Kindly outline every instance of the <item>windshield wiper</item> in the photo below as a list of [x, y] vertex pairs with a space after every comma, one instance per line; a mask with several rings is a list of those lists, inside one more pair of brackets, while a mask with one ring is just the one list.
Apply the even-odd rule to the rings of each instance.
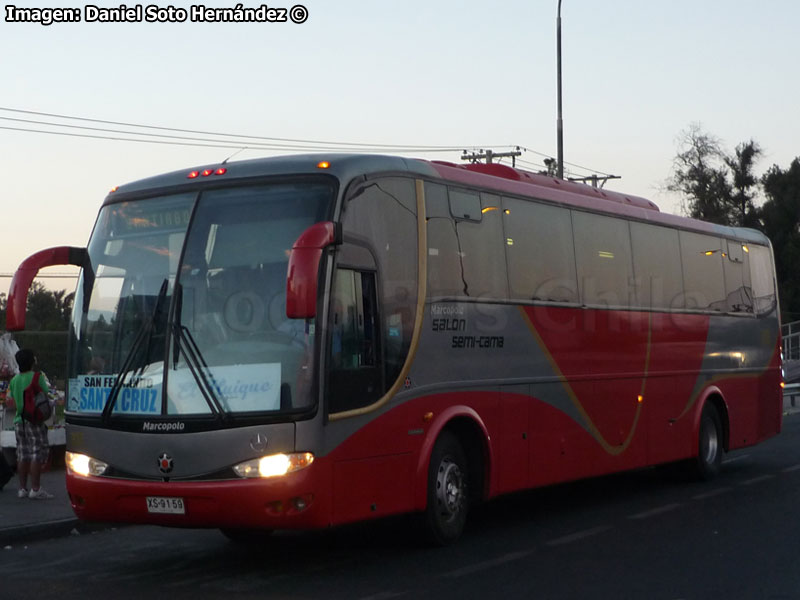
[[175, 309], [172, 328], [173, 332], [173, 370], [176, 370], [181, 352], [184, 356], [188, 367], [199, 387], [204, 399], [217, 418], [224, 420], [228, 416], [228, 412], [222, 404], [217, 393], [218, 387], [213, 375], [198, 346], [190, 330], [181, 323], [182, 308], [183, 286], [178, 282], [175, 292], [176, 296]]
[[[118, 398], [126, 377], [131, 370], [136, 356], [144, 341], [147, 340], [147, 354], [145, 358], [149, 356], [149, 348], [151, 344], [154, 326], [160, 315], [162, 305], [168, 289], [168, 280], [164, 278], [152, 311], [138, 332], [123, 362], [118, 375], [111, 389], [101, 416], [104, 422], [108, 421]], [[145, 364], [140, 367], [140, 372], [144, 370]]]

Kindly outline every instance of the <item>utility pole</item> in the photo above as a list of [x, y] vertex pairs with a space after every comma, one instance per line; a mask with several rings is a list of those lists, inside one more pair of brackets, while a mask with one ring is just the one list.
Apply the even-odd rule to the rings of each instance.
[[562, 97], [562, 78], [561, 55], [561, 8], [562, 0], [558, 0], [557, 25], [557, 175], [559, 179], [563, 179], [564, 172], [563, 139]]
[[595, 174], [585, 177], [573, 178], [569, 178], [569, 181], [576, 182], [587, 183], [591, 182], [592, 187], [597, 188], [599, 183], [599, 187], [603, 188], [605, 184], [608, 180], [615, 179], [621, 179], [621, 176], [611, 175], [600, 175]]
[[488, 164], [492, 164], [494, 159], [508, 157], [512, 158], [512, 167], [516, 166], [516, 157], [521, 155], [522, 153], [518, 146], [514, 151], [502, 152], [495, 152], [491, 150], [481, 150], [477, 152], [468, 153], [467, 150], [462, 151], [461, 160], [468, 161], [472, 163], [476, 163], [483, 160]]

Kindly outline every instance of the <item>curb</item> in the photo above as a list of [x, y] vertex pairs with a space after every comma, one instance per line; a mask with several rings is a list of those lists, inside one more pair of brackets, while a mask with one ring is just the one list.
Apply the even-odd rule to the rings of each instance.
[[78, 518], [68, 518], [59, 520], [49, 521], [18, 526], [0, 528], [0, 545], [6, 545], [21, 541], [35, 541], [48, 538], [65, 536], [69, 534], [78, 523]]
[[0, 528], [0, 547], [18, 544], [83, 534], [109, 529], [117, 529], [119, 524], [84, 522], [77, 518], [67, 518], [63, 519], [48, 521], [26, 525]]

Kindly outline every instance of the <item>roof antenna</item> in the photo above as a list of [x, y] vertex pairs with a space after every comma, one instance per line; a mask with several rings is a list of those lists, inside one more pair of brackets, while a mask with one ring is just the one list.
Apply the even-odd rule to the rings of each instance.
[[228, 161], [240, 153], [248, 149], [250, 149], [246, 146], [240, 149], [236, 152], [224, 160], [223, 160], [221, 164], [223, 165], [227, 164]]

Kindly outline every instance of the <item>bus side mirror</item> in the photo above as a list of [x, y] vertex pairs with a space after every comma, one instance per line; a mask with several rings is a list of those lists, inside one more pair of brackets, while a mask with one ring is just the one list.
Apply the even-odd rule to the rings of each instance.
[[341, 224], [332, 222], [320, 222], [311, 226], [300, 235], [292, 247], [289, 259], [287, 274], [286, 314], [289, 319], [308, 319], [316, 316], [319, 272], [319, 266], [322, 255], [324, 249], [331, 245], [338, 245], [342, 243], [342, 233]]
[[87, 253], [87, 248], [61, 246], [42, 250], [30, 256], [23, 261], [16, 271], [11, 282], [7, 301], [6, 322], [6, 329], [10, 331], [19, 331], [25, 329], [25, 323], [27, 299], [31, 284], [41, 268], [59, 265], [73, 265], [83, 267]]

